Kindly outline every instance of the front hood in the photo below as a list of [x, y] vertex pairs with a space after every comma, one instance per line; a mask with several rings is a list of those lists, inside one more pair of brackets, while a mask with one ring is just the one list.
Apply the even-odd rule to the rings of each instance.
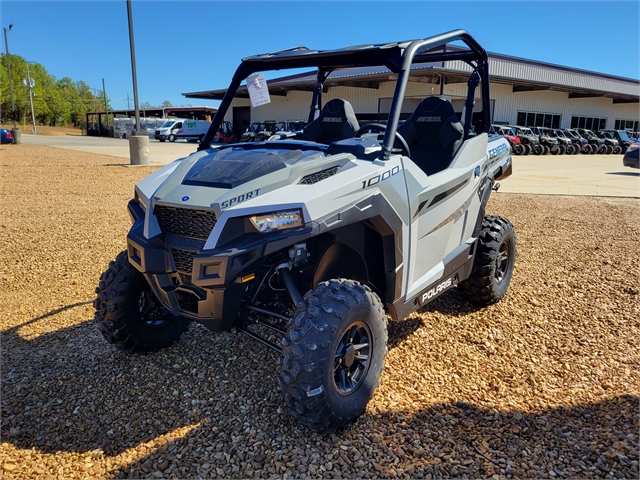
[[[218, 217], [227, 209], [252, 200], [288, 186], [302, 184], [308, 185], [342, 172], [355, 165], [350, 155], [344, 154], [328, 155], [320, 149], [274, 148], [254, 148], [230, 147], [217, 150], [209, 149], [192, 155], [183, 161], [159, 187], [153, 194], [152, 203], [154, 207], [159, 204], [177, 207], [214, 211]], [[286, 193], [278, 194], [282, 203], [297, 200]]]

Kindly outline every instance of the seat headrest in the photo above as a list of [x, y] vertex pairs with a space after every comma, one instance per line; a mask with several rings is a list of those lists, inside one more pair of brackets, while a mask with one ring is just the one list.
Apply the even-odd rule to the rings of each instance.
[[336, 141], [353, 137], [359, 126], [353, 107], [348, 101], [339, 98], [328, 101], [323, 107], [318, 118], [304, 128], [304, 135], [314, 141], [328, 144]]
[[448, 145], [452, 141], [457, 140], [462, 131], [462, 127], [449, 100], [438, 97], [429, 97], [421, 101], [410, 118], [412, 124], [417, 135], [417, 140], [422, 144], [433, 144], [439, 140], [443, 147]]

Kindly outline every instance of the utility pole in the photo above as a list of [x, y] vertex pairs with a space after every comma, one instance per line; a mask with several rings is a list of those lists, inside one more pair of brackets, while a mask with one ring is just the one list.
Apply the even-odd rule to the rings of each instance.
[[139, 107], [138, 98], [137, 79], [136, 68], [135, 53], [134, 40], [133, 23], [131, 5], [131, 0], [127, 0], [127, 6], [129, 29], [130, 45], [132, 72], [133, 88], [134, 102], [136, 125], [136, 131], [140, 133], [140, 122]]
[[127, 8], [129, 32], [132, 71], [133, 89], [136, 126], [136, 134], [129, 137], [130, 160], [131, 164], [149, 164], [149, 137], [141, 131], [140, 118], [138, 99], [137, 78], [136, 69], [134, 39], [133, 24], [131, 0], [127, 0]]
[[[21, 137], [20, 130], [17, 128], [15, 111], [13, 89], [12, 85], [11, 64], [11, 59], [8, 47], [7, 30], [8, 29], [4, 28], [4, 34], [6, 53], [8, 72], [10, 92], [11, 102], [12, 115], [13, 127], [12, 134], [15, 143], [21, 143]], [[11, 30], [14, 24], [9, 24], [9, 30]]]
[[32, 117], [33, 127], [33, 134], [37, 136], [37, 130], [35, 117], [33, 103], [33, 94], [32, 89], [35, 85], [35, 81], [31, 79], [29, 71], [29, 63], [30, 62], [26, 61], [27, 71], [27, 75], [26, 86], [28, 86], [30, 99], [30, 104]]

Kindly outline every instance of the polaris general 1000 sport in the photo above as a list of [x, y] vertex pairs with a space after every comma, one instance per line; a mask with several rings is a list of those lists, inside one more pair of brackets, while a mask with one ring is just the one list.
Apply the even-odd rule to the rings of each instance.
[[[172, 345], [194, 320], [215, 332], [232, 331], [246, 335], [279, 352], [279, 383], [288, 412], [313, 431], [331, 432], [354, 421], [363, 413], [380, 380], [387, 349], [387, 319], [401, 320], [455, 286], [476, 304], [492, 304], [504, 297], [512, 276], [517, 242], [511, 222], [501, 217], [485, 215], [485, 207], [498, 179], [511, 174], [511, 150], [504, 136], [486, 134], [491, 125], [488, 64], [485, 50], [466, 32], [459, 30], [425, 39], [321, 51], [298, 47], [242, 59], [199, 150], [162, 168], [138, 183], [128, 207], [133, 223], [127, 238], [127, 247], [101, 276], [95, 301], [96, 321], [107, 340], [126, 352], [150, 352]], [[246, 96], [245, 78], [258, 72], [313, 67], [317, 81], [310, 96], [311, 110], [307, 124], [297, 136], [261, 142], [211, 144], [237, 93]], [[359, 70], [379, 72], [379, 87], [393, 93], [386, 122], [359, 126], [353, 106], [342, 97], [362, 86]], [[448, 99], [421, 93], [430, 70], [452, 60], [466, 63], [469, 73], [466, 106], [460, 120]], [[481, 127], [470, 133], [477, 85], [481, 102]], [[350, 86], [330, 86], [332, 71]], [[361, 93], [356, 95], [357, 110], [369, 114]], [[446, 43], [462, 41], [468, 49], [445, 49]], [[400, 123], [400, 117], [410, 104], [415, 110]]]

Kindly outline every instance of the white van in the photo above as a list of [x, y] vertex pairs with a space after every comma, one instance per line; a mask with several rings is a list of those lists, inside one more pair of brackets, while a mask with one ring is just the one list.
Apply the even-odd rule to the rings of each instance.
[[201, 120], [184, 120], [182, 123], [182, 128], [174, 132], [175, 137], [173, 141], [180, 139], [185, 139], [190, 142], [197, 142], [202, 140], [207, 132], [212, 122]]
[[176, 131], [183, 127], [183, 120], [179, 119], [169, 119], [161, 126], [155, 130], [154, 137], [158, 141], [163, 142], [166, 140], [175, 141], [174, 135]]

